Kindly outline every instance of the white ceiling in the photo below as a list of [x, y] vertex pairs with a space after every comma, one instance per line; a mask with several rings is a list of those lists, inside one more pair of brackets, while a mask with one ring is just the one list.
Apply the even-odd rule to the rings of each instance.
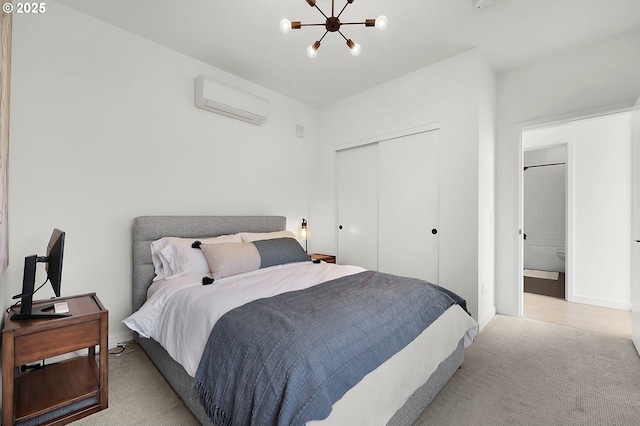
[[[322, 15], [303, 0], [59, 0], [59, 2], [143, 37], [315, 107], [320, 107], [475, 47], [479, 49], [498, 73], [586, 44], [640, 27], [640, 0], [497, 0], [489, 9], [474, 9], [472, 0], [356, 0], [341, 15], [342, 22], [361, 21], [384, 14], [389, 18], [389, 27], [384, 31], [358, 26], [342, 26], [343, 34], [362, 45], [362, 55], [353, 58], [340, 34], [330, 32], [323, 41], [315, 59], [306, 57], [306, 48], [324, 34], [322, 27], [308, 27], [283, 35], [277, 26], [282, 18], [310, 23], [324, 22]], [[317, 4], [328, 16], [331, 12], [331, 0], [317, 0]], [[336, 13], [346, 4], [346, 0], [335, 0]]]

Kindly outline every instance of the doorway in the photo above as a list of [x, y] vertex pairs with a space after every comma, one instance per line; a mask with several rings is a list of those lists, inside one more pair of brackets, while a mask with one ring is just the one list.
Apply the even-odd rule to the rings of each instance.
[[[530, 235], [524, 213], [525, 181], [525, 155], [530, 151], [562, 147], [566, 150], [566, 182], [565, 261], [566, 301], [622, 311], [630, 311], [630, 273], [631, 255], [628, 241], [631, 230], [631, 161], [631, 113], [625, 111], [521, 130], [521, 150], [522, 160], [519, 178], [520, 204], [519, 275], [518, 291], [520, 316], [524, 313], [524, 287], [523, 282], [526, 250], [524, 234]], [[561, 241], [556, 241], [536, 250], [546, 251], [547, 259], [551, 259], [555, 251], [557, 256], [561, 250]]]
[[525, 135], [523, 139], [524, 152], [523, 185], [523, 195], [524, 231], [523, 235], [524, 277], [524, 292], [566, 300], [566, 241], [567, 217], [566, 213], [567, 187], [567, 143], [557, 146], [529, 148], [528, 145], [531, 139]]

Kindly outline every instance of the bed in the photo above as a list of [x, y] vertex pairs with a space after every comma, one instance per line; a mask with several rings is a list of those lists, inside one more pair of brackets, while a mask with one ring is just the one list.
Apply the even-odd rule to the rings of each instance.
[[[144, 216], [133, 219], [133, 315], [124, 321], [134, 332], [133, 336], [201, 424], [237, 424], [232, 419], [216, 416], [212, 407], [201, 403], [203, 392], [202, 377], [204, 358], [202, 348], [220, 348], [220, 344], [212, 344], [213, 332], [222, 329], [222, 322], [236, 314], [244, 318], [258, 311], [269, 313], [273, 305], [265, 307], [253, 304], [268, 303], [312, 291], [336, 291], [333, 300], [344, 300], [342, 282], [364, 276], [368, 279], [379, 274], [348, 265], [315, 264], [309, 261], [299, 261], [280, 264], [281, 256], [273, 251], [275, 246], [279, 251], [288, 238], [281, 238], [286, 230], [286, 218], [281, 216]], [[309, 425], [350, 424], [411, 425], [463, 363], [464, 347], [471, 343], [477, 332], [477, 325], [466, 312], [463, 301], [446, 308], [431, 324], [371, 371], [362, 373], [354, 384], [340, 384], [348, 389], [332, 402], [327, 418], [304, 422]], [[217, 274], [230, 266], [209, 264], [210, 274], [189, 274], [164, 280], [156, 279], [158, 260], [152, 258], [151, 244], [167, 237], [190, 239], [206, 242], [202, 247], [208, 261], [212, 258], [205, 249], [215, 248], [215, 259], [220, 259], [221, 247], [243, 247], [254, 245], [259, 248], [263, 263], [272, 255], [271, 262], [264, 267], [247, 267], [239, 273]], [[208, 319], [208, 314], [197, 311], [205, 305], [200, 293], [221, 291], [227, 287], [233, 288], [246, 284], [247, 293], [258, 292], [257, 300], [240, 299], [208, 320], [180, 319], [180, 326], [177, 319], [190, 315]], [[214, 239], [238, 235], [250, 235], [249, 244], [233, 245], [239, 240], [230, 240], [225, 244], [208, 244]], [[295, 277], [296, 282], [309, 280], [304, 289], [286, 287], [287, 276]], [[283, 283], [273, 296], [263, 283], [266, 279]], [[216, 336], [217, 343], [236, 336], [237, 332]], [[273, 233], [274, 239], [255, 236]], [[206, 280], [215, 275], [215, 281], [211, 286]], [[209, 340], [202, 341], [205, 332], [210, 333]], [[196, 301], [188, 298], [189, 293], [195, 294]], [[324, 281], [323, 285], [315, 285], [314, 280]], [[279, 423], [299, 423], [277, 419]], [[332, 302], [323, 310], [331, 310]], [[201, 247], [194, 243], [193, 251]], [[368, 331], [364, 335], [376, 334]]]

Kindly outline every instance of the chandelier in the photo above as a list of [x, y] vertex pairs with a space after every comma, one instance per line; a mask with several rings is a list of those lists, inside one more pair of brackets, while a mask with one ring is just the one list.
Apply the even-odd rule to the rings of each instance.
[[316, 0], [306, 0], [310, 7], [315, 7], [326, 19], [324, 23], [310, 24], [303, 24], [299, 21], [291, 21], [287, 19], [282, 19], [280, 23], [280, 29], [282, 33], [287, 34], [293, 29], [299, 29], [304, 26], [324, 26], [326, 30], [322, 37], [307, 48], [307, 55], [311, 58], [315, 57], [323, 39], [330, 32], [337, 32], [344, 38], [353, 56], [359, 55], [361, 51], [361, 45], [344, 36], [340, 29], [342, 25], [364, 25], [367, 27], [375, 27], [381, 30], [387, 27], [388, 21], [387, 17], [382, 15], [375, 19], [367, 19], [363, 22], [341, 22], [339, 18], [349, 4], [351, 4], [356, 0], [348, 0], [337, 16], [335, 15], [334, 0], [331, 1], [331, 16], [327, 16], [316, 4]]

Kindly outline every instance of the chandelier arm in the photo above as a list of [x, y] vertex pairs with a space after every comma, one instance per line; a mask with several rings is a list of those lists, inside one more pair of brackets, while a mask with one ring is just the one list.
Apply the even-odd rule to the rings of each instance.
[[347, 7], [350, 4], [347, 2], [342, 9], [336, 18], [339, 18], [344, 11]]
[[327, 19], [329, 19], [329, 18], [317, 5], [313, 6]]
[[336, 31], [346, 40], [344, 41], [348, 41], [347, 37], [343, 35], [341, 31]]
[[318, 41], [319, 41], [321, 42], [327, 34], [329, 31], [326, 31], [323, 35]]
[[364, 22], [341, 22], [340, 25], [365, 25], [368, 23]]
[[301, 27], [306, 26], [324, 26], [327, 24], [323, 23], [317, 23], [315, 24], [300, 24]]

